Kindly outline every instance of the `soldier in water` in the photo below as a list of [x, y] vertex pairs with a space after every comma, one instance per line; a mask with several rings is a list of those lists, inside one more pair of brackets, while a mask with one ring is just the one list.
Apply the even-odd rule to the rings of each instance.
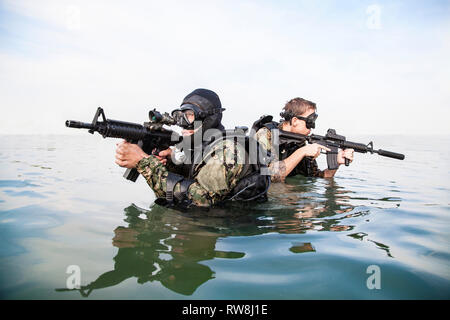
[[[194, 206], [207, 207], [222, 203], [227, 200], [267, 200], [266, 195], [270, 180], [267, 176], [260, 174], [260, 166], [246, 165], [246, 153], [245, 144], [236, 143], [235, 139], [205, 139], [205, 135], [212, 136], [210, 131], [224, 132], [224, 128], [221, 123], [223, 109], [219, 97], [215, 92], [205, 89], [196, 89], [184, 98], [179, 108], [173, 111], [172, 115], [183, 129], [184, 146], [182, 151], [171, 149], [161, 151], [158, 155], [146, 154], [138, 145], [129, 143], [125, 141], [119, 143], [116, 152], [116, 162], [119, 166], [127, 168], [136, 168], [159, 198], [157, 204], [187, 208]], [[184, 159], [182, 164], [176, 164], [175, 158]], [[180, 158], [177, 152], [183, 153]], [[199, 154], [194, 151], [201, 149]], [[200, 160], [195, 154], [201, 155]]]

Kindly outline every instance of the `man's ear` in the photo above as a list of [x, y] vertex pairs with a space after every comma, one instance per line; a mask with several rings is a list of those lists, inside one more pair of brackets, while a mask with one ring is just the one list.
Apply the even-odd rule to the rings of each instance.
[[298, 124], [299, 119], [297, 117], [293, 117], [292, 119], [291, 117], [291, 126], [295, 127], [299, 125]]

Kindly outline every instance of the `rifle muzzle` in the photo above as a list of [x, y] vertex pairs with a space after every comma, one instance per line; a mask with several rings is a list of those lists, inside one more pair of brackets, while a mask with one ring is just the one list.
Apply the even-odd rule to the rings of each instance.
[[397, 159], [402, 160], [404, 160], [405, 156], [404, 154], [397, 153], [380, 149], [376, 152], [380, 155], [383, 156]]
[[90, 123], [86, 123], [78, 121], [71, 120], [67, 120], [65, 123], [66, 127], [76, 128], [91, 129], [93, 128], [93, 125]]

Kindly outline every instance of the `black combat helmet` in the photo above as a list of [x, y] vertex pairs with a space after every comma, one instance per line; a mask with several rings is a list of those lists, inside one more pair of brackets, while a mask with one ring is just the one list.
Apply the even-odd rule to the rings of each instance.
[[222, 117], [222, 111], [225, 110], [222, 106], [218, 95], [214, 92], [210, 90], [200, 88], [195, 90], [186, 96], [183, 100], [180, 107], [172, 112], [172, 114], [175, 118], [180, 111], [191, 110], [195, 113], [195, 120], [202, 121], [202, 128], [203, 132], [209, 129], [213, 128], [221, 130], [225, 130], [221, 123]]

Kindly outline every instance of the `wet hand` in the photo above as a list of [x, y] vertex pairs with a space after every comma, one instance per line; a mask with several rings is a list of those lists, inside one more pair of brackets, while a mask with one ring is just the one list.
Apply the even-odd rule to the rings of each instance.
[[354, 155], [354, 149], [346, 149], [344, 150], [339, 150], [337, 157], [337, 161], [339, 165], [344, 164], [345, 164], [345, 159], [348, 159], [350, 163], [353, 161]]
[[133, 144], [126, 141], [121, 142], [116, 144], [117, 145], [116, 154], [116, 159], [115, 163], [122, 167], [129, 168], [135, 168], [140, 160], [148, 156], [137, 144]]
[[316, 158], [320, 155], [321, 151], [321, 150], [330, 151], [332, 151], [330, 149], [326, 147], [316, 143], [312, 143], [314, 144], [309, 144], [301, 148], [305, 154], [305, 156]]

